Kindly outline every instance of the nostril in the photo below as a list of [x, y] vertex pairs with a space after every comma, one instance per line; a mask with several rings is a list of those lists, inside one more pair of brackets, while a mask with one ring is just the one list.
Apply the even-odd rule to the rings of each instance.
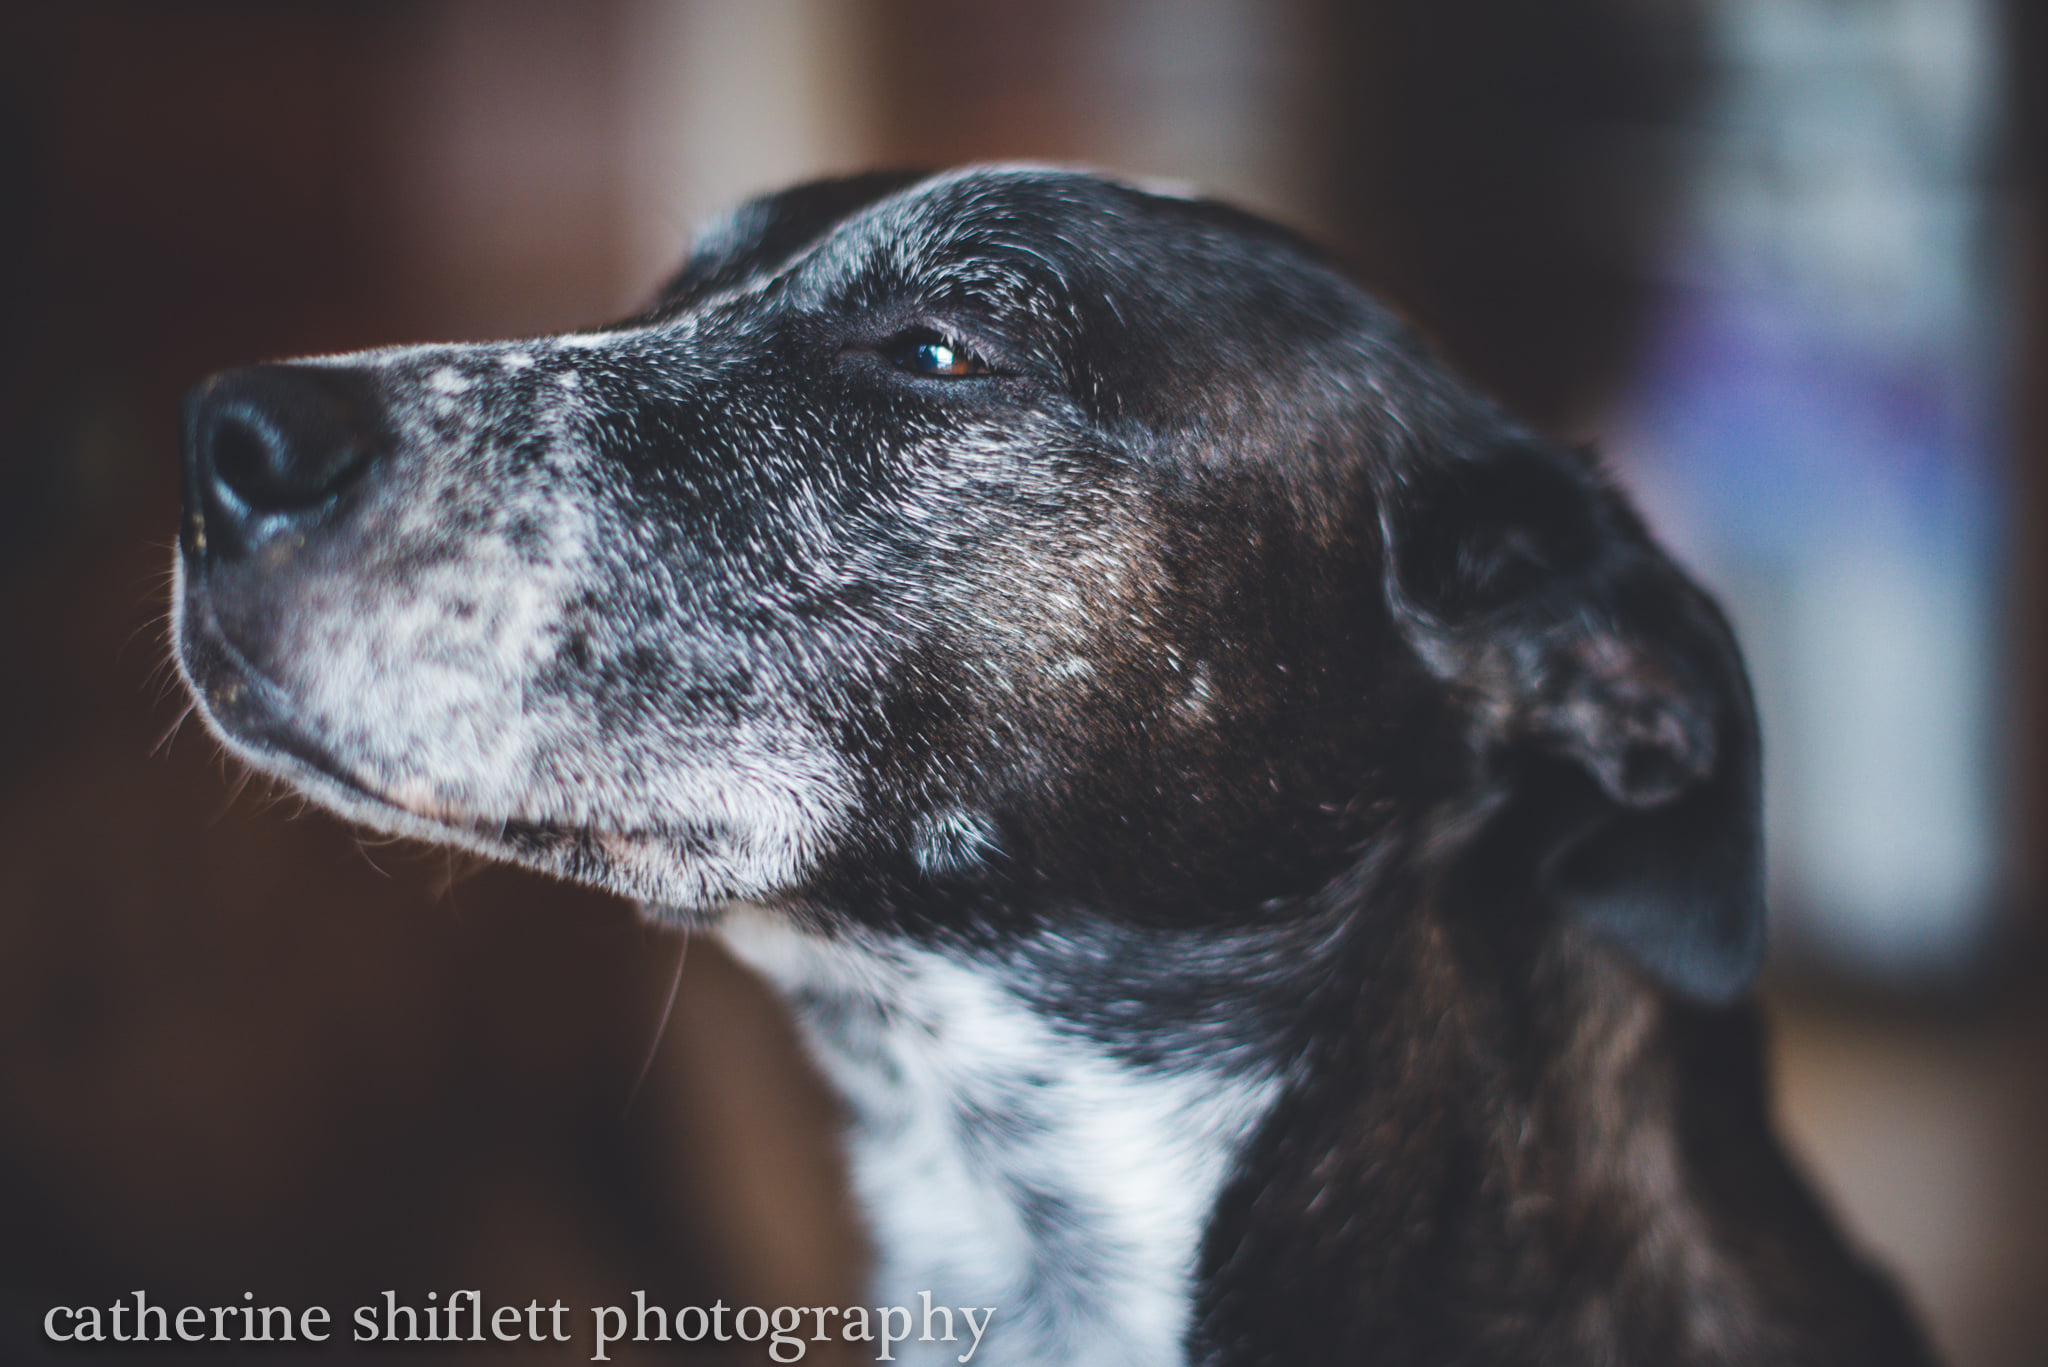
[[287, 366], [255, 366], [218, 377], [193, 395], [188, 412], [187, 485], [189, 538], [194, 548], [229, 557], [245, 552], [287, 530], [299, 529], [322, 516], [369, 463], [376, 441], [378, 406], [364, 393], [365, 377], [347, 370]]
[[360, 464], [365, 450], [359, 437], [345, 430], [310, 432], [302, 422], [295, 431], [281, 429], [274, 415], [247, 410], [220, 413], [207, 435], [209, 461], [215, 476], [238, 500], [255, 512], [290, 512], [318, 506], [333, 496]]
[[276, 447], [266, 434], [250, 423], [229, 418], [216, 422], [208, 434], [210, 464], [216, 479], [252, 509], [267, 510], [290, 501], [278, 499], [277, 456]]

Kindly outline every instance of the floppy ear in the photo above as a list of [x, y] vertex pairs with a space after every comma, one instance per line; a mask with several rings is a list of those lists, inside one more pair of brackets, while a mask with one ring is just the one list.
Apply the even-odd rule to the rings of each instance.
[[1703, 1002], [1729, 1001], [1750, 986], [1762, 959], [1764, 928], [1758, 741], [1753, 705], [1737, 646], [1719, 610], [1651, 542], [1639, 521], [1585, 459], [1533, 440], [1510, 439], [1409, 474], [1382, 504], [1391, 606], [1426, 664], [1470, 705], [1470, 738], [1485, 772], [1499, 777], [1530, 829], [1541, 831], [1533, 869], [1541, 891], [1560, 915], [1604, 934], [1671, 987]]

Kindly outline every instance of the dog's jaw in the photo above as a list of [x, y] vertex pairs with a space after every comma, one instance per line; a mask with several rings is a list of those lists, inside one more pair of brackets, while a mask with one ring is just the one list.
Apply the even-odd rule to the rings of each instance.
[[[879, 935], [816, 936], [770, 911], [740, 907], [718, 923], [725, 944], [791, 999], [813, 1054], [849, 1106], [852, 1173], [876, 1246], [875, 1303], [914, 1305], [928, 1291], [934, 1304], [994, 1308], [994, 1319], [975, 1359], [999, 1367], [1054, 1362], [1126, 1367], [1183, 1363], [1194, 1309], [1196, 1264], [1212, 1208], [1239, 1155], [1283, 1086], [1278, 1072], [1234, 1056], [1141, 1065], [1123, 1059], [1031, 1006], [1002, 968], [964, 948], [944, 949]], [[955, 1361], [960, 1345], [910, 1343], [898, 1347], [906, 1363]]]

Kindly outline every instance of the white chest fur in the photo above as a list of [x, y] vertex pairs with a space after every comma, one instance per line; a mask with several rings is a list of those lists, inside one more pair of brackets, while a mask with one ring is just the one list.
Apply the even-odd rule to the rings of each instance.
[[[721, 928], [732, 951], [789, 995], [814, 1054], [849, 1106], [851, 1174], [877, 1249], [872, 1303], [918, 1307], [923, 1290], [935, 1305], [996, 1308], [974, 1364], [1108, 1364], [1133, 1367], [1181, 1363], [1201, 1234], [1237, 1154], [1276, 1096], [1278, 1080], [1228, 1075], [1196, 1064], [1169, 1069], [1134, 1066], [1027, 1005], [996, 965], [892, 940], [830, 941], [799, 932], [778, 916], [747, 910], [730, 915]], [[896, 1349], [901, 1362], [953, 1362], [966, 1344], [908, 1342]]]

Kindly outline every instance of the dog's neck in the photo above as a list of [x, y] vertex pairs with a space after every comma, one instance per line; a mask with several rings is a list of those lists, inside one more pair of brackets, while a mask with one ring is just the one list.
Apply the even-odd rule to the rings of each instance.
[[[789, 996], [814, 1054], [850, 1107], [852, 1176], [876, 1245], [875, 1304], [920, 1307], [923, 1291], [934, 1305], [995, 1309], [988, 1336], [975, 1353], [975, 1363], [1175, 1364], [1184, 1361], [1202, 1242], [1224, 1183], [1281, 1089], [1280, 1072], [1251, 1048], [1134, 1054], [1090, 1033], [1088, 1021], [1033, 999], [1028, 955], [946, 948], [880, 936], [825, 938], [804, 933], [779, 916], [740, 910], [722, 924], [727, 945]], [[966, 1345], [911, 1341], [895, 1349], [904, 1361], [956, 1361]]]
[[[1377, 1344], [1389, 1362], [1655, 1361], [1724, 1364], [1779, 1360], [1797, 1347], [1797, 1313], [1746, 1246], [1725, 1241], [1701, 1194], [1753, 1181], [1775, 1192], [1770, 1256], [1840, 1270], [1829, 1289], [1852, 1324], [1891, 1325], [1907, 1361], [1914, 1338], [1882, 1286], [1859, 1273], [1768, 1139], [1753, 1017], [1673, 1007], [1603, 944], [1578, 932], [1555, 939], [1512, 973], [1454, 945], [1442, 922], [1424, 915], [1251, 932], [1104, 935], [1080, 925], [979, 945], [867, 932], [807, 933], [784, 915], [740, 908], [720, 923], [727, 943], [790, 998], [813, 1053], [849, 1104], [852, 1175], [877, 1248], [873, 1305], [994, 1310], [971, 1361], [981, 1364], [1181, 1364], [1348, 1360]], [[895, 1345], [903, 1362], [956, 1362], [968, 1348], [965, 1336]]]

